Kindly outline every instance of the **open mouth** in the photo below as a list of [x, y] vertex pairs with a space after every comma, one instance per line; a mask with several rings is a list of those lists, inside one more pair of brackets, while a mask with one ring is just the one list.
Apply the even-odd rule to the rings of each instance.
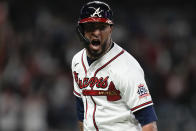
[[95, 46], [100, 45], [100, 41], [98, 40], [93, 40], [92, 39], [91, 44]]

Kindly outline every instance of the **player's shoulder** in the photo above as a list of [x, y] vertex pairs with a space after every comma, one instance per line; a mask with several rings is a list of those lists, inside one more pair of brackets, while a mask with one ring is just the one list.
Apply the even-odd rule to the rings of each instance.
[[124, 49], [120, 46], [116, 44], [117, 45], [117, 49], [118, 48], [124, 51], [124, 52], [120, 58], [119, 61], [120, 62], [119, 65], [120, 63], [123, 67], [128, 68], [132, 67], [136, 68], [141, 69], [141, 66], [136, 58]]
[[80, 60], [78, 59], [81, 59], [82, 54], [84, 50], [83, 48], [82, 50], [81, 50], [74, 55], [72, 59], [72, 63], [74, 61]]
[[125, 55], [124, 60], [128, 66], [127, 67], [127, 68], [132, 67], [136, 68], [140, 70], [142, 69], [141, 65], [140, 64], [136, 58], [128, 52], [126, 50], [124, 54]]
[[124, 51], [124, 52], [116, 62], [116, 64], [113, 64], [114, 68], [118, 69], [119, 71], [119, 67], [120, 67], [122, 74], [127, 73], [142, 73], [143, 75], [143, 70], [140, 64], [136, 58], [120, 46], [117, 43], [116, 45], [118, 49], [119, 47], [119, 49]]
[[81, 60], [82, 53], [83, 53], [85, 49], [83, 49], [81, 50], [74, 55], [72, 59], [72, 65], [76, 64], [74, 63], [79, 63]]

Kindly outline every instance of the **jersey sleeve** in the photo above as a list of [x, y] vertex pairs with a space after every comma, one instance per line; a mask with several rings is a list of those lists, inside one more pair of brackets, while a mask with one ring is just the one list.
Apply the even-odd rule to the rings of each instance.
[[76, 109], [77, 115], [77, 117], [79, 121], [83, 121], [84, 117], [84, 105], [82, 99], [83, 98], [80, 98], [76, 97], [75, 101], [76, 99], [76, 107], [77, 111]]
[[153, 106], [149, 106], [147, 107], [146, 107], [142, 109], [135, 112], [134, 113], [134, 114], [136, 118], [139, 122], [141, 125], [142, 126], [143, 126], [150, 123], [154, 121], [155, 121], [159, 120], [157, 119], [157, 115], [156, 114]]
[[127, 72], [125, 78], [124, 76], [121, 80], [123, 91], [123, 97], [126, 103], [130, 109], [133, 113], [148, 106], [153, 105], [152, 99], [148, 88], [144, 78], [144, 73], [142, 69], [141, 68], [139, 69], [132, 70]]
[[78, 82], [77, 74], [75, 70], [76, 70], [74, 66], [76, 62], [75, 61], [75, 56], [72, 61], [72, 66], [71, 67], [72, 71], [73, 83], [74, 89], [73, 90], [73, 94], [77, 97], [81, 98], [81, 91], [79, 87], [78, 88], [77, 80]]

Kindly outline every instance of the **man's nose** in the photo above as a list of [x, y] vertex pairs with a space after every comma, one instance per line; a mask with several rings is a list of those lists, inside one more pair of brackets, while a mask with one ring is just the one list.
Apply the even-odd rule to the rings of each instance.
[[92, 34], [96, 36], [99, 36], [101, 32], [100, 29], [96, 29], [92, 31]]

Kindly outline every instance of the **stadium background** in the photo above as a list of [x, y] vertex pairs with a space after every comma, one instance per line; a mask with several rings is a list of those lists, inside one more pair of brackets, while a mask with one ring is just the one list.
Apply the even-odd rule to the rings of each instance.
[[[76, 35], [75, 30], [80, 9], [85, 0], [57, 0], [53, 1], [41, 0], [38, 1], [34, 0], [1, 0], [0, 3], [0, 131], [78, 131], [74, 101], [74, 97], [72, 93], [72, 79], [70, 67], [72, 56], [83, 47]], [[196, 29], [195, 2], [187, 1], [182, 2], [170, 1], [162, 1], [157, 2], [152, 0], [122, 1], [107, 0], [114, 12], [114, 25], [113, 40], [118, 43], [134, 56], [140, 63], [144, 70], [146, 75], [146, 79], [154, 102], [156, 111], [159, 119], [158, 124], [159, 131], [194, 131], [196, 128], [196, 40]]]

